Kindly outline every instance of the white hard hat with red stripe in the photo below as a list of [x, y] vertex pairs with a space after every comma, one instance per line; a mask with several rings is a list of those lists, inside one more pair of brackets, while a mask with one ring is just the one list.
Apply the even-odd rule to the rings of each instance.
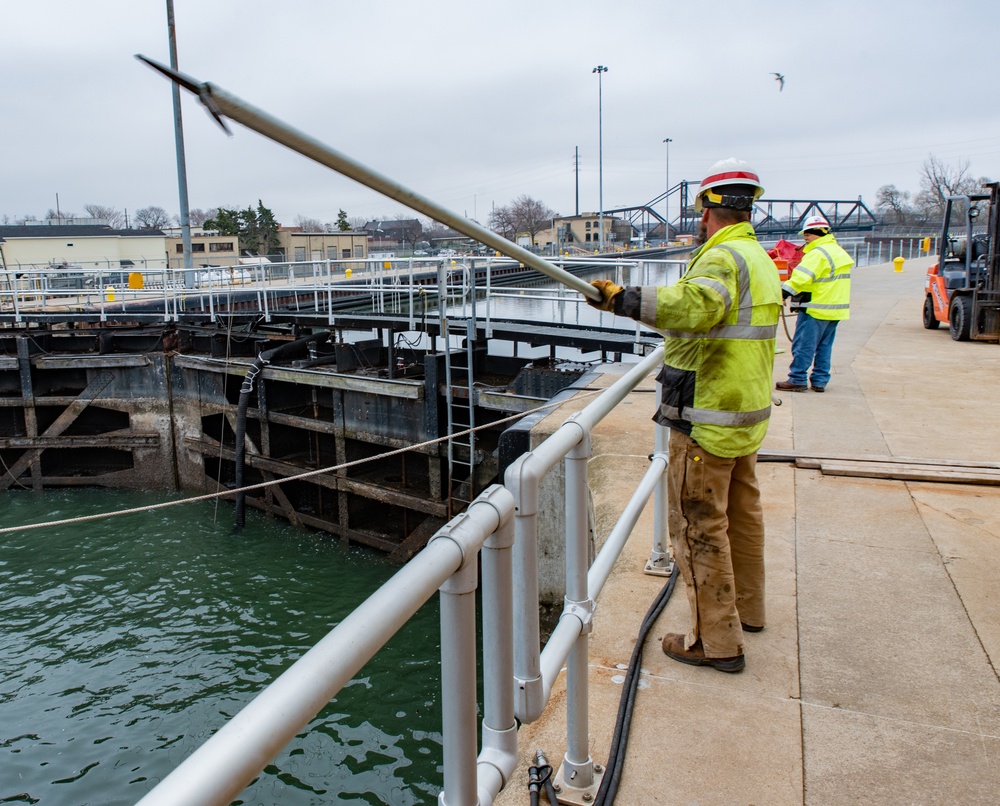
[[[755, 170], [751, 168], [747, 162], [734, 158], [729, 158], [715, 163], [710, 169], [708, 175], [702, 180], [693, 206], [698, 213], [706, 207], [729, 207], [742, 210], [752, 210], [753, 203], [763, 195], [764, 189]], [[727, 186], [742, 185], [736, 193], [719, 192], [713, 189], [721, 191]], [[747, 194], [748, 189], [752, 192], [752, 196]]]
[[826, 230], [828, 233], [832, 226], [824, 216], [814, 214], [806, 219], [800, 232], [802, 234], [810, 230]]

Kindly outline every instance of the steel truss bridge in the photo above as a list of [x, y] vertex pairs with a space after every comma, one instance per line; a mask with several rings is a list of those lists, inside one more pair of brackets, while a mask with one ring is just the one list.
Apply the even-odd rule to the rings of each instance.
[[[758, 235], [773, 237], [798, 233], [807, 217], [816, 214], [823, 215], [831, 224], [833, 232], [871, 232], [875, 227], [878, 219], [859, 197], [853, 200], [761, 199], [754, 205], [751, 222]], [[671, 216], [669, 227], [670, 236], [695, 233], [701, 215], [694, 211], [693, 202], [700, 182], [681, 181], [665, 192], [643, 205], [603, 211], [607, 215], [617, 215], [630, 223], [635, 230], [653, 237], [662, 238], [668, 199]]]

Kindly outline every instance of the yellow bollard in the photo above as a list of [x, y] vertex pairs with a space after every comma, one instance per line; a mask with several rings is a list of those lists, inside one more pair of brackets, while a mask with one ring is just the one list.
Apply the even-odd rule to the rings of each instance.
[[929, 253], [931, 249], [931, 237], [926, 237], [922, 241], [921, 246], [922, 252]]
[[350, 279], [352, 275], [352, 269], [348, 268], [347, 270], [346, 268], [345, 275], [346, 279]]
[[115, 301], [115, 290], [113, 285], [107, 285], [105, 291], [105, 301], [110, 302]]
[[893, 259], [894, 267], [894, 271], [897, 273], [901, 273], [903, 270], [904, 259], [902, 256], [898, 256]]
[[133, 289], [140, 290], [144, 289], [144, 279], [142, 274], [138, 272], [133, 272], [128, 274], [128, 288]]

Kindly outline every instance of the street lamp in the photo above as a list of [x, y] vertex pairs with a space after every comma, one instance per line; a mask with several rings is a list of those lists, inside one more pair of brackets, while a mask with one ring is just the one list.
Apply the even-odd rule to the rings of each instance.
[[599, 250], [603, 253], [604, 245], [603, 214], [603, 134], [602, 111], [602, 75], [609, 70], [607, 66], [600, 65], [592, 69], [592, 73], [598, 74], [599, 84]]
[[665, 242], [669, 242], [669, 193], [670, 189], [669, 176], [669, 145], [673, 140], [670, 138], [665, 138], [663, 142], [666, 146], [666, 184], [665, 207]]

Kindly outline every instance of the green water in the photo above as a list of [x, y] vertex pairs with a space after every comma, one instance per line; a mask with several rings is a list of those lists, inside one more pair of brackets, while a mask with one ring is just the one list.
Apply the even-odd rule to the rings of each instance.
[[[398, 569], [377, 555], [248, 511], [246, 529], [235, 534], [231, 504], [198, 503], [92, 522], [0, 535], [0, 803], [59, 804], [133, 804]], [[235, 801], [246, 805], [342, 803], [403, 805], [435, 802], [441, 779], [438, 609], [435, 598], [388, 644]], [[0, 500], [0, 527], [46, 521], [139, 506], [167, 499], [157, 494], [73, 489], [49, 493], [7, 492]]]

